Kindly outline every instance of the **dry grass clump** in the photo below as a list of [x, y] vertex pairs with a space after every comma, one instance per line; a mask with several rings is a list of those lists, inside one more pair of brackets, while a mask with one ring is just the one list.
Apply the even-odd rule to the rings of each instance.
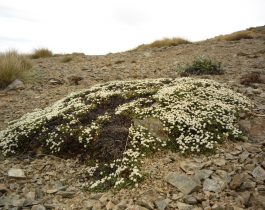
[[32, 55], [31, 54], [31, 58], [35, 59], [42, 58], [52, 57], [53, 55], [52, 51], [48, 50], [50, 49], [44, 48], [38, 48], [40, 49], [35, 49]]
[[143, 44], [137, 47], [136, 50], [143, 50], [153, 48], [167, 47], [180, 45], [183, 44], [190, 44], [191, 42], [185, 39], [181, 38], [163, 38], [165, 39], [157, 40], [149, 44]]
[[263, 78], [260, 72], [252, 72], [250, 73], [249, 73], [245, 75], [240, 78], [240, 84], [247, 86], [252, 84], [253, 83], [265, 83], [265, 81], [264, 76]]
[[235, 41], [243, 39], [253, 39], [253, 33], [255, 32], [248, 30], [244, 31], [241, 31], [226, 35], [222, 35], [215, 38], [218, 40], [221, 41]]
[[70, 56], [64, 56], [61, 60], [62, 63], [67, 63], [73, 60], [74, 59]]
[[9, 51], [4, 53], [0, 53], [0, 88], [4, 88], [16, 79], [18, 78], [21, 79], [25, 79], [27, 71], [32, 67], [30, 62], [26, 59], [26, 57], [20, 54], [19, 55], [17, 51]]

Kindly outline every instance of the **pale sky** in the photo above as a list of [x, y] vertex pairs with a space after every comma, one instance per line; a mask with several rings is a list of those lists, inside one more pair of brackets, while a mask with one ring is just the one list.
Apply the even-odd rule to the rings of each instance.
[[265, 25], [265, 0], [0, 0], [0, 51], [5, 51], [9, 49], [16, 49], [21, 52], [30, 52], [35, 48], [45, 47], [50, 49], [55, 53], [62, 53], [83, 52], [90, 55], [103, 54], [125, 51], [144, 43], [149, 43], [157, 39], [168, 37], [180, 37], [195, 41], [203, 40], [215, 36], [245, 29], [249, 27]]

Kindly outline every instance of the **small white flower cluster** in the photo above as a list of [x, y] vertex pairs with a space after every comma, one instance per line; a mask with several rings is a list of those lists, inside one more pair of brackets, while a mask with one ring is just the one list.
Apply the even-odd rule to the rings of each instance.
[[[248, 111], [251, 106], [250, 102], [245, 96], [241, 95], [214, 81], [201, 79], [197, 80], [189, 78], [177, 79], [177, 82], [160, 88], [157, 93], [147, 98], [142, 98], [123, 105], [116, 109], [116, 114], [125, 114], [129, 112], [140, 118], [148, 116], [156, 117], [162, 121], [164, 125], [164, 129], [168, 132], [171, 140], [174, 141], [177, 147], [182, 153], [189, 152], [198, 152], [213, 149], [217, 143], [228, 137], [237, 138], [241, 133], [236, 126], [237, 116], [240, 111]], [[153, 102], [152, 106], [143, 106], [143, 104], [147, 104]]]
[[78, 137], [78, 141], [82, 144], [83, 144], [85, 148], [87, 148], [93, 139], [97, 136], [99, 136], [101, 127], [103, 126], [103, 124], [111, 120], [111, 116], [106, 113], [104, 115], [98, 116], [96, 120], [91, 122], [90, 126], [88, 127], [81, 127], [79, 136]]
[[87, 172], [89, 176], [93, 176], [93, 175], [96, 171], [98, 168], [99, 166], [96, 162], [95, 166], [91, 167], [85, 171]]
[[130, 114], [145, 116], [147, 116], [151, 114], [151, 108], [153, 108], [145, 105], [147, 105], [154, 102], [154, 100], [152, 100], [152, 98], [147, 97], [149, 98], [139, 98], [130, 102], [126, 103], [121, 105], [116, 108], [115, 113], [117, 115], [125, 114], [126, 113], [131, 111], [129, 110], [133, 110], [133, 114], [132, 111]]
[[[113, 188], [118, 188], [124, 185], [132, 185], [137, 186], [137, 183], [144, 177], [140, 172], [141, 158], [147, 154], [148, 152], [155, 151], [162, 147], [163, 141], [159, 139], [154, 137], [149, 133], [147, 129], [141, 126], [131, 126], [129, 130], [129, 135], [128, 137], [129, 143], [127, 146], [128, 148], [124, 151], [121, 159], [115, 159], [112, 163], [101, 166], [98, 164], [92, 167], [87, 170], [89, 176], [93, 177], [98, 169], [101, 171], [101, 178], [95, 181], [93, 181], [89, 184], [85, 183], [84, 186], [88, 186], [92, 189], [100, 189], [104, 188], [104, 185], [110, 185], [113, 183]], [[105, 171], [114, 171], [111, 173], [105, 173]]]
[[[24, 115], [20, 119], [10, 122], [10, 126], [6, 130], [0, 131], [0, 147], [4, 155], [13, 154], [24, 144], [29, 143], [30, 140], [38, 140], [41, 145], [46, 145], [51, 152], [59, 152], [62, 145], [65, 141], [66, 137], [62, 137], [60, 132], [55, 128], [57, 127], [61, 128], [61, 131], [68, 132], [69, 136], [73, 137], [77, 135], [76, 139], [82, 139], [78, 136], [85, 127], [80, 122], [80, 118], [92, 112], [99, 104], [106, 102], [110, 97], [119, 96], [125, 99], [152, 93], [164, 85], [170, 80], [166, 79], [158, 79], [156, 80], [147, 80], [143, 81], [139, 80], [129, 81], [115, 81], [104, 84], [96, 85], [89, 89], [71, 94], [65, 98], [56, 102], [55, 104], [42, 110], [39, 109], [34, 112]], [[57, 120], [61, 117], [61, 121], [51, 127], [52, 122]]]

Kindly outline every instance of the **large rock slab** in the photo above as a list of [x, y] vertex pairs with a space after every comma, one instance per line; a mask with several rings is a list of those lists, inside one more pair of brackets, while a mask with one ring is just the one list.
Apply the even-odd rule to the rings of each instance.
[[147, 117], [149, 118], [139, 119], [133, 119], [134, 125], [139, 126], [139, 125], [144, 127], [147, 128], [152, 135], [162, 140], [167, 140], [169, 138], [165, 131], [164, 132], [164, 127], [162, 122], [158, 119], [153, 117]]
[[175, 172], [171, 172], [165, 177], [165, 181], [174, 186], [183, 193], [185, 194], [189, 194], [196, 191], [200, 188], [200, 185], [196, 181], [184, 174], [179, 173]]
[[255, 142], [261, 142], [265, 140], [265, 118], [260, 117], [256, 117], [256, 118], [245, 120], [243, 120], [239, 121], [239, 126], [241, 130], [249, 135], [250, 139]]

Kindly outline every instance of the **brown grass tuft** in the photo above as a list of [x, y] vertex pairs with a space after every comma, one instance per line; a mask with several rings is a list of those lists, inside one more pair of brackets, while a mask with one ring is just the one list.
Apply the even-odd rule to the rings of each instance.
[[31, 58], [35, 59], [42, 58], [52, 57], [53, 55], [52, 51], [48, 50], [50, 49], [44, 48], [38, 48], [40, 49], [35, 49], [32, 55], [31, 54]]
[[240, 78], [240, 84], [247, 86], [251, 85], [253, 83], [265, 83], [265, 79], [261, 74], [260, 72], [253, 72], [249, 73], [245, 75]]
[[253, 39], [254, 32], [249, 30], [245, 30], [247, 31], [241, 31], [226, 35], [221, 35], [215, 38], [216, 40], [221, 41], [235, 41], [243, 39]]
[[31, 63], [27, 60], [25, 56], [19, 54], [15, 51], [9, 51], [4, 53], [0, 53], [0, 88], [4, 88], [16, 79], [26, 79], [28, 70], [32, 67]]
[[153, 48], [167, 47], [180, 45], [183, 44], [190, 44], [191, 42], [187, 40], [180, 38], [164, 38], [166, 39], [158, 40], [157, 40], [149, 44], [143, 44], [137, 47], [136, 50], [143, 50]]
[[64, 56], [61, 60], [62, 63], [67, 63], [73, 60], [74, 59], [70, 56]]

